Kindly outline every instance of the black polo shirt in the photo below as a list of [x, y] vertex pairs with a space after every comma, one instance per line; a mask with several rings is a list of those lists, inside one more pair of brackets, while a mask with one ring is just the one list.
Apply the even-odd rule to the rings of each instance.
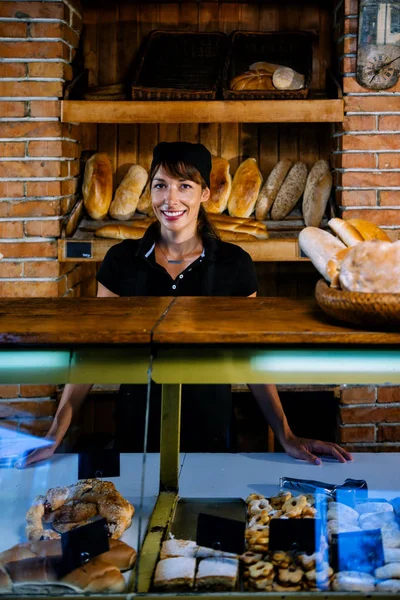
[[[203, 254], [174, 279], [155, 261], [155, 245], [159, 235], [159, 224], [155, 223], [149, 227], [141, 240], [125, 240], [111, 248], [107, 253], [97, 275], [97, 280], [108, 289], [119, 296], [249, 296], [258, 290], [255, 268], [249, 255], [239, 247], [207, 236], [203, 240]], [[229, 385], [183, 385], [182, 393], [181, 451], [223, 452], [231, 448], [232, 400]], [[116, 445], [120, 451], [142, 451], [143, 439], [146, 399], [146, 385], [121, 385], [116, 415]], [[161, 386], [153, 383], [151, 391], [149, 436], [148, 441], [149, 451], [158, 451], [159, 446]]]

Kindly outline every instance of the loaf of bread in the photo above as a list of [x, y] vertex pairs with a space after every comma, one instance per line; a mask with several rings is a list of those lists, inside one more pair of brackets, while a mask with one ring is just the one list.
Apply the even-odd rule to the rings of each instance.
[[265, 220], [269, 212], [284, 181], [284, 180], [293, 164], [291, 160], [287, 159], [283, 159], [277, 163], [277, 164], [272, 170], [261, 190], [256, 203], [255, 210], [255, 215], [257, 220]]
[[229, 197], [231, 192], [232, 182], [232, 178], [230, 172], [230, 166], [228, 160], [221, 157], [212, 156], [212, 168], [210, 178], [210, 198], [203, 205], [207, 212], [218, 214], [223, 212], [227, 207]]
[[328, 261], [326, 267], [326, 272], [331, 282], [331, 287], [338, 289], [340, 288], [340, 279], [339, 279], [341, 267], [344, 259], [350, 251], [352, 247], [347, 247], [337, 251]]
[[358, 244], [352, 248], [342, 263], [339, 278], [342, 289], [347, 291], [369, 293], [400, 293], [400, 242], [390, 242], [375, 240], [371, 240]]
[[252, 63], [249, 68], [251, 70], [261, 70], [265, 71], [270, 75], [272, 76], [275, 71], [283, 65], [279, 65], [263, 61], [259, 61], [259, 62]]
[[391, 242], [391, 238], [387, 235], [385, 231], [378, 226], [373, 223], [366, 220], [353, 218], [346, 221], [351, 225], [359, 232], [365, 241], [376, 240]]
[[103, 153], [95, 153], [87, 162], [85, 166], [84, 176], [82, 189], [84, 204], [86, 210], [90, 217], [96, 220], [101, 220], [106, 217], [112, 200], [113, 182], [112, 167], [111, 162], [107, 154]]
[[350, 224], [350, 223], [339, 218], [333, 218], [328, 221], [328, 224], [332, 231], [349, 247], [353, 246], [363, 241], [364, 241], [362, 236], [355, 227]]
[[285, 218], [292, 210], [303, 193], [305, 188], [307, 176], [307, 168], [305, 164], [301, 162], [297, 162], [290, 170], [279, 190], [271, 210], [271, 216], [272, 220], [280, 220]]
[[319, 227], [323, 218], [330, 195], [332, 187], [332, 176], [329, 164], [326, 160], [317, 160], [311, 169], [307, 177], [302, 206], [303, 219], [306, 226], [310, 226]]
[[266, 231], [266, 225], [250, 217], [236, 217], [224, 214], [209, 214], [208, 216], [211, 223], [217, 226], [222, 225], [222, 226], [226, 225], [230, 230], [234, 230], [236, 225], [243, 225], [253, 227], [256, 229], [261, 229], [262, 231]]
[[231, 216], [244, 217], [249, 217], [253, 212], [259, 193], [262, 182], [262, 177], [255, 159], [249, 158], [240, 164], [233, 179], [232, 186], [232, 190], [228, 202], [228, 211]]
[[110, 205], [109, 212], [110, 216], [114, 219], [121, 220], [127, 220], [131, 219], [135, 212], [141, 195], [146, 184], [148, 176], [146, 170], [139, 165], [132, 165], [116, 190], [114, 198]]
[[327, 232], [321, 229], [313, 227], [306, 227], [300, 232], [299, 239], [299, 245], [302, 251], [308, 256], [315, 267], [327, 281], [331, 282], [334, 273], [331, 268], [329, 271], [327, 267], [329, 261], [336, 255], [338, 251], [347, 248], [339, 239]]
[[111, 225], [106, 225], [99, 228], [95, 231], [95, 236], [105, 238], [124, 240], [125, 239], [135, 239], [133, 240], [141, 239], [143, 236], [145, 231], [142, 227], [138, 227], [121, 224], [122, 225], [113, 224], [109, 224]]
[[230, 88], [233, 90], [274, 90], [271, 74], [262, 69], [253, 69], [240, 74], [230, 81]]
[[282, 66], [275, 70], [272, 76], [273, 85], [276, 89], [281, 90], [298, 90], [304, 88], [305, 80], [305, 76], [295, 71], [289, 67]]
[[123, 576], [118, 568], [104, 561], [97, 557], [92, 559], [80, 567], [71, 572], [60, 580], [75, 587], [85, 592], [99, 593], [104, 592], [108, 592], [119, 593], [125, 591], [125, 581]]
[[150, 216], [154, 215], [151, 198], [151, 193], [150, 180], [146, 185], [139, 199], [136, 210], [139, 212]]

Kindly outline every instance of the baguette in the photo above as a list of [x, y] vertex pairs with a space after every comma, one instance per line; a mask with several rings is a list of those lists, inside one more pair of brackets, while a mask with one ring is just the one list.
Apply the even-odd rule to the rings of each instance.
[[250, 217], [248, 218], [238, 217], [234, 217], [227, 215], [223, 214], [219, 215], [214, 214], [210, 214], [209, 218], [212, 223], [218, 226], [219, 224], [238, 225], [245, 225], [253, 227], [256, 229], [260, 229], [264, 230], [266, 229], [266, 225]]
[[347, 222], [339, 218], [333, 218], [329, 220], [328, 225], [332, 230], [346, 245], [350, 247], [364, 241], [362, 236], [354, 226]]
[[315, 162], [308, 175], [304, 192], [302, 210], [304, 222], [306, 226], [310, 226], [319, 227], [321, 223], [328, 202], [332, 187], [332, 176], [328, 162], [324, 160], [320, 160]]
[[278, 193], [272, 207], [271, 214], [272, 220], [280, 220], [285, 218], [291, 211], [294, 207], [304, 191], [307, 177], [307, 168], [305, 164], [301, 162], [297, 162], [290, 170], [278, 192]]
[[139, 165], [132, 165], [116, 190], [114, 198], [109, 209], [110, 216], [114, 219], [121, 220], [127, 220], [131, 219], [135, 212], [139, 201], [140, 196], [146, 184], [148, 176], [146, 170]]
[[120, 239], [118, 240], [132, 239], [137, 240], [142, 238], [144, 234], [145, 230], [143, 227], [137, 227], [126, 225], [109, 224], [99, 228], [95, 231], [95, 236], [105, 238]]
[[240, 233], [232, 231], [218, 230], [218, 234], [221, 240], [225, 242], [229, 242], [233, 243], [238, 242], [253, 242], [257, 240], [256, 236], [246, 233]]
[[228, 202], [228, 211], [231, 216], [240, 217], [248, 217], [253, 213], [254, 209], [262, 182], [262, 178], [255, 159], [249, 158], [240, 164], [235, 174], [232, 185], [232, 190]]
[[221, 213], [226, 209], [232, 186], [232, 178], [230, 174], [230, 169], [229, 162], [225, 159], [221, 157], [212, 156], [212, 168], [210, 176], [210, 198], [203, 205], [207, 212], [216, 214]]
[[111, 162], [107, 154], [103, 153], [95, 153], [87, 162], [85, 167], [82, 191], [85, 208], [90, 217], [96, 220], [103, 220], [107, 215], [112, 199], [113, 179]]
[[344, 244], [338, 239], [326, 231], [313, 227], [306, 227], [300, 232], [299, 239], [299, 244], [301, 249], [310, 259], [314, 266], [328, 282], [331, 282], [334, 274], [331, 269], [327, 268], [329, 260], [336, 255], [338, 251], [346, 248]]
[[237, 233], [246, 234], [250, 235], [258, 239], [268, 239], [268, 233], [266, 229], [264, 230], [244, 225], [237, 225], [233, 228], [227, 227], [223, 225], [221, 227], [217, 226], [217, 229], [223, 231], [229, 231]]
[[376, 240], [392, 242], [391, 238], [379, 227], [373, 223], [366, 220], [353, 218], [346, 221], [348, 223], [357, 229], [365, 241]]
[[282, 185], [284, 180], [293, 164], [291, 160], [287, 159], [283, 159], [277, 163], [277, 164], [273, 169], [261, 190], [256, 203], [255, 214], [257, 220], [265, 220]]

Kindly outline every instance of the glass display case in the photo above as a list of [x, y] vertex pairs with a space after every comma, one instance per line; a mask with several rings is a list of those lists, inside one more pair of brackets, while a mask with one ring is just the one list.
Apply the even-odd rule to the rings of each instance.
[[[0, 561], [4, 592], [23, 595], [106, 594], [234, 594], [238, 596], [303, 593], [308, 595], [345, 593], [386, 595], [400, 592], [400, 490], [398, 453], [356, 454], [354, 461], [342, 464], [326, 457], [318, 467], [282, 454], [182, 453], [179, 447], [182, 384], [272, 383], [283, 384], [400, 384], [399, 334], [355, 329], [331, 322], [309, 301], [282, 299], [183, 298], [153, 299], [118, 299], [113, 308], [106, 300], [68, 301], [70, 309], [66, 314], [63, 299], [53, 301], [45, 319], [39, 319], [34, 307], [17, 319], [10, 319], [10, 301], [0, 317], [3, 344], [0, 355], [0, 382], [145, 383], [155, 382], [162, 385], [161, 432], [161, 453], [120, 454], [118, 468], [108, 461], [85, 465], [82, 455], [60, 454], [26, 469], [14, 469], [15, 444], [7, 457], [6, 436], [2, 436], [0, 519], [2, 534]], [[70, 332], [76, 310], [81, 314], [79, 339]], [[99, 318], [107, 309], [116, 328]], [[32, 443], [21, 434], [25, 449]]]

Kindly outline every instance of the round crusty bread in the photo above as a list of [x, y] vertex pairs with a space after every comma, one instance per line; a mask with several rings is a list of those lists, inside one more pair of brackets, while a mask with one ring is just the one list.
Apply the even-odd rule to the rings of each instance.
[[71, 572], [61, 579], [62, 582], [75, 586], [84, 591], [97, 592], [123, 592], [125, 588], [125, 580], [118, 568], [98, 558], [93, 558], [85, 564]]
[[328, 224], [332, 231], [349, 247], [351, 247], [363, 241], [363, 238], [356, 228], [347, 222], [342, 219], [338, 218], [333, 218], [328, 221]]
[[294, 207], [304, 191], [307, 177], [307, 168], [305, 164], [299, 161], [291, 168], [282, 185], [279, 190], [271, 210], [271, 216], [272, 220], [280, 220], [286, 217]]
[[235, 91], [246, 90], [274, 90], [271, 74], [267, 71], [262, 69], [253, 69], [242, 73], [231, 80], [230, 84], [230, 88]]
[[360, 243], [353, 247], [342, 263], [339, 278], [342, 289], [347, 291], [369, 293], [400, 293], [400, 242], [388, 242], [373, 240]]
[[315, 162], [308, 175], [304, 192], [302, 207], [303, 218], [306, 226], [312, 226], [319, 227], [323, 217], [332, 188], [332, 176], [329, 164], [326, 160], [319, 160]]
[[147, 181], [148, 176], [146, 170], [139, 165], [132, 165], [115, 192], [114, 198], [110, 205], [109, 212], [110, 216], [114, 219], [121, 220], [127, 220], [131, 219], [135, 212], [138, 205], [139, 199], [143, 191]]
[[277, 163], [277, 164], [272, 170], [261, 190], [256, 203], [255, 214], [257, 220], [265, 220], [269, 212], [284, 181], [284, 180], [293, 164], [291, 160], [287, 159], [283, 159]]
[[231, 216], [240, 217], [249, 217], [253, 212], [259, 193], [262, 182], [262, 177], [254, 158], [249, 158], [241, 163], [236, 172], [233, 179], [231, 193], [228, 202], [228, 211]]
[[112, 167], [110, 159], [106, 153], [97, 153], [89, 158], [85, 166], [84, 176], [82, 188], [83, 198], [85, 208], [90, 217], [96, 220], [101, 220], [106, 217], [112, 200], [113, 180]]
[[350, 224], [359, 232], [365, 241], [374, 240], [378, 240], [383, 241], [392, 242], [391, 238], [379, 227], [373, 223], [366, 220], [353, 218], [346, 221]]
[[328, 263], [337, 252], [346, 248], [344, 244], [334, 236], [327, 232], [318, 228], [312, 227], [307, 227], [300, 232], [299, 239], [299, 244], [304, 253], [308, 256], [315, 267], [323, 276], [326, 280], [330, 282], [332, 278], [332, 273], [328, 269]]
[[205, 209], [208, 213], [219, 214], [223, 212], [227, 207], [229, 197], [231, 192], [232, 184], [232, 178], [230, 172], [230, 168], [229, 161], [221, 157], [212, 156], [212, 168], [210, 176], [210, 199], [203, 204]]

